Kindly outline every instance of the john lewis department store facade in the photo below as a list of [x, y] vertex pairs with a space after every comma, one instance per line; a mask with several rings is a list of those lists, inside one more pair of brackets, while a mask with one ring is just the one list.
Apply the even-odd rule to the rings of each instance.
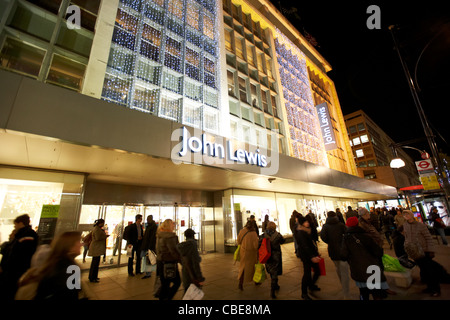
[[[306, 213], [310, 209], [320, 217], [324, 212], [340, 207], [342, 211], [349, 205], [356, 207], [358, 201], [397, 198], [394, 188], [357, 178], [349, 144], [334, 86], [327, 76], [328, 64], [285, 20], [266, 2], [152, 1], [94, 1], [88, 8], [73, 0], [94, 23], [73, 31], [66, 30], [63, 9], [71, 1], [49, 1], [16, 1], [5, 9], [1, 27], [1, 63], [0, 88], [2, 99], [0, 110], [0, 130], [1, 240], [5, 241], [12, 228], [12, 219], [24, 212], [30, 213], [34, 227], [39, 224], [43, 205], [59, 205], [56, 233], [73, 229], [88, 230], [96, 218], [104, 217], [110, 234], [118, 224], [133, 221], [136, 214], [153, 215], [156, 220], [175, 219], [181, 240], [183, 231], [189, 227], [197, 231], [202, 251], [227, 251], [228, 245], [234, 245], [237, 233], [251, 213], [261, 220], [267, 213], [283, 234], [290, 234], [288, 221], [293, 210]], [[47, 18], [47, 30], [54, 31], [48, 40], [21, 20], [23, 11], [30, 13], [34, 23]], [[325, 101], [328, 111], [326, 121], [331, 124], [327, 134], [322, 132], [316, 107]], [[327, 147], [330, 131], [334, 133], [334, 150]], [[245, 56], [240, 52], [239, 39]], [[107, 243], [110, 251], [114, 243]]]

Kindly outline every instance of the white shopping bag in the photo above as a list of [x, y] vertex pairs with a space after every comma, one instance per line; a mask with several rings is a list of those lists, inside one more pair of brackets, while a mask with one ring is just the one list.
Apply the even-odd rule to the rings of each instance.
[[155, 252], [151, 250], [148, 250], [148, 257], [150, 261], [150, 262], [151, 265], [155, 265], [157, 261], [157, 258]]
[[127, 247], [127, 257], [132, 257], [132, 252], [133, 246], [131, 245]]
[[202, 300], [203, 296], [204, 296], [204, 292], [194, 284], [191, 284], [182, 299], [183, 300]]

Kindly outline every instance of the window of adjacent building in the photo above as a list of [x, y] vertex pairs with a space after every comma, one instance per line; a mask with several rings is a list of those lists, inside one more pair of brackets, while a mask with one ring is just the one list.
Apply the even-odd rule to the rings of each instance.
[[352, 134], [356, 133], [357, 131], [356, 126], [351, 126], [347, 129], [349, 129], [349, 133]]
[[270, 113], [269, 110], [268, 102], [267, 100], [267, 96], [268, 92], [264, 90], [261, 90], [261, 97], [263, 109], [266, 113]]
[[240, 106], [238, 102], [236, 102], [229, 100], [229, 104], [230, 114], [231, 114], [235, 115], [239, 117], [240, 115]]
[[80, 63], [57, 54], [54, 53], [50, 68], [47, 78], [47, 82], [60, 85], [75, 90], [80, 91], [82, 87], [82, 82], [86, 67], [86, 66]]
[[142, 40], [140, 50], [140, 54], [154, 61], [159, 61], [159, 50], [161, 43], [161, 31], [156, 29], [152, 27], [147, 24], [144, 24], [143, 29], [142, 36]]
[[243, 51], [243, 45], [244, 39], [239, 37], [237, 37], [235, 38], [236, 54], [237, 56], [242, 59], [245, 59]]
[[356, 157], [361, 158], [359, 157], [364, 157], [364, 153], [362, 149], [359, 149], [355, 151], [356, 153]]
[[357, 126], [359, 132], [360, 131], [361, 133], [361, 131], [365, 131], [366, 129], [363, 123], [359, 123]]
[[359, 138], [361, 138], [361, 143], [365, 143], [369, 142], [368, 136], [367, 135], [363, 135]]
[[247, 59], [248, 63], [254, 66], [255, 66], [255, 64], [253, 50], [252, 46], [247, 46]]
[[360, 138], [358, 137], [355, 138], [351, 141], [353, 141], [353, 145], [356, 146], [361, 144]]
[[80, 22], [82, 27], [90, 31], [94, 32], [95, 28], [95, 25], [100, 4], [100, 0], [72, 0], [70, 4], [77, 5], [80, 9], [81, 17]]
[[358, 167], [364, 168], [362, 167], [367, 167], [367, 162], [366, 161], [362, 161], [358, 163]]
[[127, 104], [129, 96], [129, 92], [130, 82], [126, 79], [122, 79], [121, 77], [115, 76], [108, 74], [106, 74], [103, 90], [102, 96], [107, 98], [107, 100], [110, 100], [122, 105]]
[[247, 121], [252, 121], [251, 116], [251, 109], [246, 106], [241, 106], [241, 113], [242, 119], [249, 120]]
[[16, 71], [25, 74], [37, 77], [39, 74], [42, 62], [46, 51], [42, 49], [29, 45], [21, 41], [11, 38], [7, 37], [5, 41], [2, 49], [0, 55], [0, 63], [3, 68]]
[[364, 173], [364, 178], [369, 180], [373, 179], [377, 179], [376, 174], [374, 170], [364, 170], [363, 175]]

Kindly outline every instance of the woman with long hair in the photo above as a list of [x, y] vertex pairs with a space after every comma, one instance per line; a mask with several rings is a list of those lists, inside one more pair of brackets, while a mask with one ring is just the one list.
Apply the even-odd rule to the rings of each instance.
[[[72, 301], [79, 300], [79, 294], [81, 291], [81, 279], [75, 279], [68, 281], [70, 277], [76, 276], [76, 269], [78, 266], [74, 259], [81, 253], [82, 242], [81, 241], [81, 232], [75, 231], [62, 233], [52, 241], [50, 251], [42, 265], [34, 268], [30, 268], [20, 281], [20, 287], [15, 300], [26, 300], [30, 299], [39, 300], [57, 300]], [[72, 282], [73, 286], [67, 284]]]
[[157, 233], [157, 242], [156, 246], [157, 254], [157, 274], [160, 278], [161, 284], [159, 295], [159, 300], [172, 300], [181, 284], [181, 279], [178, 267], [178, 263], [181, 262], [181, 257], [176, 245], [179, 243], [178, 237], [174, 231], [175, 229], [175, 223], [170, 219], [166, 219], [159, 227]]

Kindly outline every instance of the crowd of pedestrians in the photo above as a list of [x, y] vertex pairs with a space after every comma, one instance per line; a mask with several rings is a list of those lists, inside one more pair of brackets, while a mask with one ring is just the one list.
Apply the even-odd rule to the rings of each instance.
[[[349, 207], [344, 214], [339, 210], [327, 212], [327, 219], [320, 229], [313, 212], [309, 211], [305, 216], [294, 210], [290, 220], [290, 227], [293, 235], [295, 252], [303, 271], [300, 297], [305, 300], [311, 300], [311, 294], [320, 290], [320, 277], [323, 271], [323, 259], [317, 245], [322, 240], [327, 246], [328, 255], [334, 265], [341, 286], [344, 299], [350, 299], [350, 284], [352, 279], [359, 291], [361, 300], [382, 300], [389, 294], [397, 294], [389, 288], [384, 272], [383, 251], [384, 238], [394, 251], [400, 263], [406, 268], [419, 267], [421, 279], [427, 286], [424, 292], [434, 297], [440, 296], [440, 283], [449, 281], [450, 276], [442, 266], [433, 259], [436, 246], [426, 225], [418, 221], [410, 210], [381, 208], [369, 211], [365, 208], [353, 209]], [[104, 219], [96, 220], [89, 235], [82, 239], [80, 231], [60, 233], [50, 244], [39, 244], [38, 234], [31, 228], [29, 215], [18, 216], [14, 221], [14, 229], [6, 242], [1, 245], [0, 294], [4, 301], [17, 299], [54, 300], [72, 300], [89, 299], [76, 277], [79, 268], [75, 260], [85, 246], [85, 254], [92, 257], [88, 280], [94, 283], [99, 283], [98, 272], [101, 255], [105, 256], [107, 235], [104, 229]], [[201, 288], [206, 280], [201, 271], [201, 259], [194, 230], [188, 229], [184, 232], [185, 240], [181, 244], [175, 231], [175, 224], [170, 218], [157, 225], [151, 216], [147, 217], [147, 226], [142, 225], [142, 215], [136, 215], [135, 223], [120, 229], [129, 249], [128, 272], [129, 276], [144, 274], [143, 279], [149, 278], [155, 270], [154, 296], [161, 300], [172, 300], [182, 283], [185, 295], [191, 285]], [[283, 273], [283, 260], [281, 246], [286, 240], [277, 230], [277, 225], [266, 216], [262, 224], [262, 234], [253, 215], [237, 236], [240, 256], [237, 283], [241, 291], [247, 283], [262, 284], [254, 281], [255, 267], [259, 262], [262, 243], [269, 244], [270, 258], [263, 263], [270, 278], [270, 297], [275, 300], [280, 289], [279, 278]], [[441, 236], [439, 229], [445, 228], [433, 207], [429, 218], [437, 235]], [[374, 286], [369, 270], [377, 271], [379, 275]], [[155, 254], [154, 268], [146, 268], [150, 263], [150, 254]], [[443, 244], [448, 245], [443, 234]]]

